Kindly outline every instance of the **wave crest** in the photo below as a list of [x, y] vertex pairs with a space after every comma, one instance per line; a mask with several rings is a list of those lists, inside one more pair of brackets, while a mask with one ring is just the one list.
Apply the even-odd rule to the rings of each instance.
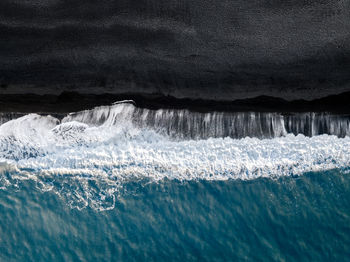
[[[67, 200], [72, 207], [80, 208], [91, 206], [97, 209], [108, 209], [114, 206], [116, 196], [129, 183], [156, 182], [165, 179], [184, 181], [197, 180], [220, 180], [237, 179], [248, 180], [263, 177], [275, 178], [282, 176], [299, 175], [308, 172], [350, 167], [350, 137], [340, 138], [335, 136], [325, 135], [311, 137], [289, 134], [271, 139], [245, 138], [239, 139], [227, 138], [210, 138], [203, 140], [175, 139], [166, 132], [147, 127], [151, 118], [153, 127], [165, 113], [145, 111], [137, 113], [139, 109], [130, 104], [118, 104], [111, 107], [101, 107], [94, 110], [71, 114], [61, 121], [53, 117], [31, 114], [8, 122], [0, 126], [0, 163], [0, 183], [3, 188], [24, 180], [35, 181], [40, 189], [46, 191], [51, 190]], [[210, 117], [203, 115], [203, 121], [211, 122]], [[181, 113], [173, 113], [178, 119]], [[279, 118], [274, 123], [283, 121]]]

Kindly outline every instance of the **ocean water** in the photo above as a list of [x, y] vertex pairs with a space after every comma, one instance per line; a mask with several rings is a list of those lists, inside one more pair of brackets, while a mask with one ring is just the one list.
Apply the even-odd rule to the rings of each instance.
[[67, 202], [52, 191], [42, 192], [33, 181], [26, 181], [10, 188], [0, 191], [0, 261], [7, 261], [350, 261], [350, 175], [337, 170], [322, 172], [308, 173], [298, 177], [282, 177], [278, 179], [261, 178], [248, 181], [191, 181], [183, 182], [166, 180], [141, 186], [137, 184], [130, 185], [118, 199], [114, 209], [101, 212], [89, 206], [81, 210], [71, 208]]
[[[306, 115], [294, 116], [292, 121], [276, 114], [260, 115], [256, 113], [228, 116], [220, 114], [192, 115], [185, 111], [143, 111], [129, 104], [116, 105], [70, 114], [61, 119], [33, 114], [7, 119], [0, 126], [0, 261], [350, 261], [350, 152], [349, 121], [344, 117]], [[243, 128], [237, 131], [239, 124]]]

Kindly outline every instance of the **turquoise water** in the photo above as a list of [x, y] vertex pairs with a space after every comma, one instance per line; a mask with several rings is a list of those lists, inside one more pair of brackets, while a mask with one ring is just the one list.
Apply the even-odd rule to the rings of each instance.
[[[123, 103], [70, 114], [62, 119], [32, 114], [8, 121], [0, 126], [0, 261], [222, 261], [350, 261], [350, 122], [346, 119], [331, 119], [327, 117], [320, 121], [302, 117], [293, 124], [295, 130], [308, 130], [312, 137], [290, 134], [285, 127], [285, 120], [272, 114], [257, 121], [257, 114], [239, 114], [226, 119], [223, 114], [213, 113], [201, 115], [187, 111], [176, 112], [160, 110], [152, 112]], [[245, 128], [244, 138], [231, 137], [224, 134], [238, 131], [241, 127]], [[326, 128], [330, 133], [320, 135]], [[172, 120], [176, 114], [178, 121]]]
[[80, 209], [70, 207], [69, 200], [52, 191], [43, 192], [34, 180], [19, 181], [0, 190], [0, 261], [7, 261], [350, 261], [350, 174], [337, 170], [309, 173], [294, 177], [289, 176], [276, 179], [260, 178], [247, 181], [236, 180], [218, 181], [195, 180], [182, 182], [166, 179], [150, 183], [128, 183], [116, 197], [115, 208], [103, 212], [89, 206]]

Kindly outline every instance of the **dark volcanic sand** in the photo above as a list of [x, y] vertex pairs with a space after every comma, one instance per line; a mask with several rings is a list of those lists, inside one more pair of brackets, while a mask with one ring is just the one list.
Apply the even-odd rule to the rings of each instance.
[[295, 1], [255, 0], [251, 1], [241, 0], [234, 1], [226, 0], [171, 0], [167, 1], [153, 0], [103, 0], [99, 1], [83, 0], [34, 0], [28, 1], [2, 0], [0, 4], [0, 94], [23, 94], [30, 93], [58, 95], [66, 90], [88, 94], [126, 94], [158, 94], [179, 98], [227, 101], [263, 96], [279, 97], [287, 100], [314, 99], [350, 91], [350, 2], [339, 0]]
[[127, 100], [133, 100], [138, 107], [153, 109], [165, 108], [184, 109], [201, 112], [218, 111], [250, 111], [273, 112], [329, 112], [342, 114], [346, 114], [350, 113], [349, 100], [350, 102], [350, 92], [344, 93], [310, 101], [300, 100], [288, 101], [278, 98], [263, 96], [251, 99], [237, 100], [229, 102], [227, 101], [180, 99], [169, 96], [163, 96], [158, 94], [148, 95], [133, 94], [115, 95], [111, 94], [95, 95], [80, 94], [72, 92], [65, 92], [58, 96], [52, 95], [36, 95], [32, 94], [20, 95], [0, 95], [0, 112], [17, 112], [28, 113], [32, 112], [41, 113], [65, 113], [89, 109], [97, 106], [110, 104], [116, 101]]

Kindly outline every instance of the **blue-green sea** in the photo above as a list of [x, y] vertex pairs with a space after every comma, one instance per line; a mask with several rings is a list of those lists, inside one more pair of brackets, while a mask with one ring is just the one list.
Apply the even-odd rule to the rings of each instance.
[[119, 195], [114, 208], [110, 210], [100, 211], [88, 206], [80, 210], [70, 207], [67, 202], [52, 191], [42, 192], [33, 180], [23, 181], [0, 191], [0, 261], [7, 261], [350, 261], [350, 174], [335, 169], [325, 172], [307, 173], [297, 177], [263, 178], [247, 181], [234, 180], [224, 181], [195, 181], [181, 182], [174, 180], [165, 180], [155, 183], [131, 184]]
[[34, 114], [4, 118], [0, 128], [0, 262], [79, 261], [83, 262], [108, 261], [276, 261], [350, 261], [350, 118], [310, 113], [287, 117], [274, 113], [261, 114], [252, 112], [228, 114], [218, 112], [198, 113], [185, 110], [151, 110], [139, 108], [132, 104], [123, 102], [71, 114], [59, 119], [53, 116]]

